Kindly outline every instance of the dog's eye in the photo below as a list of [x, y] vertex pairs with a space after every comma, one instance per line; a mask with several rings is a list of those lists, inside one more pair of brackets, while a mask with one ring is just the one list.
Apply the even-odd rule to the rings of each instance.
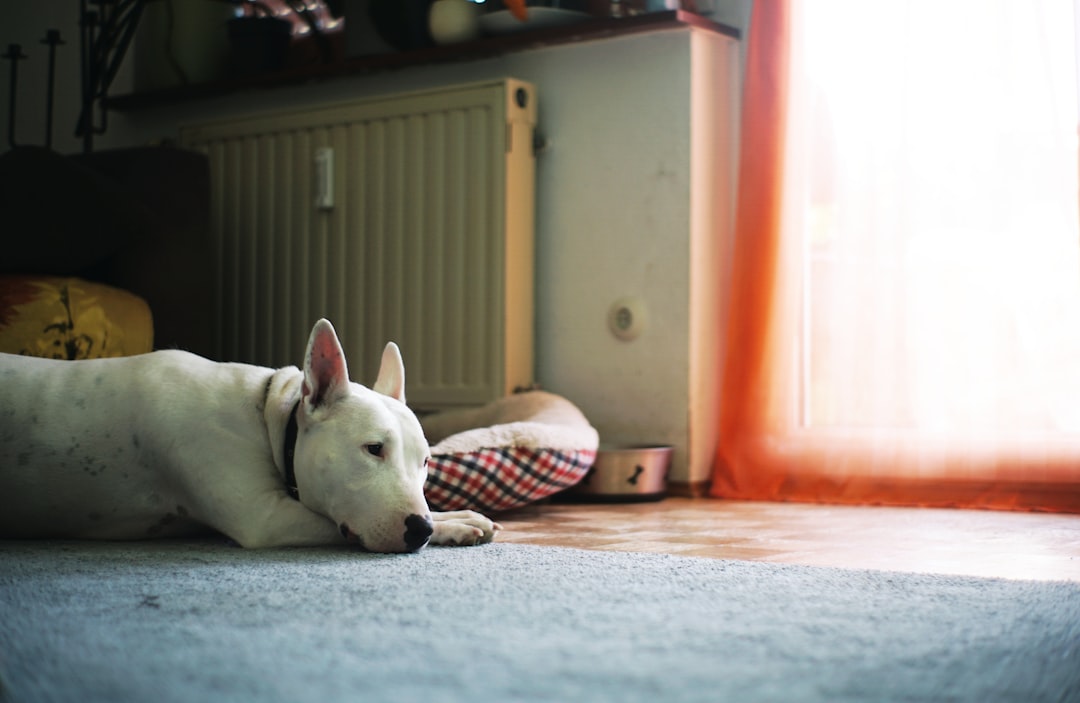
[[383, 458], [384, 448], [383, 444], [379, 443], [370, 443], [365, 445], [364, 444], [364, 449], [371, 455], [378, 458]]

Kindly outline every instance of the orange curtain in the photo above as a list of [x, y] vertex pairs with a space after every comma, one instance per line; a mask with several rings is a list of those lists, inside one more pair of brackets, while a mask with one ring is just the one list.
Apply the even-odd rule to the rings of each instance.
[[1075, 26], [1071, 4], [1053, 0], [1032, 5], [980, 0], [886, 3], [845, 0], [755, 0], [748, 40], [733, 266], [726, 308], [720, 443], [712, 484], [713, 496], [742, 499], [1080, 511], [1080, 211], [1078, 207]]

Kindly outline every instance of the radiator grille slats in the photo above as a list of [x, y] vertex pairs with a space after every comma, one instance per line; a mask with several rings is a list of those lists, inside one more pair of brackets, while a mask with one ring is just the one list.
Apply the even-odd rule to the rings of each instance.
[[[535, 120], [535, 97], [530, 85], [511, 80], [187, 127], [181, 133], [183, 144], [209, 154], [213, 192], [211, 215], [218, 246], [212, 266], [216, 274], [217, 357], [275, 367], [300, 363], [310, 325], [319, 317], [331, 318], [343, 340], [354, 380], [370, 384], [386, 340], [397, 341], [405, 357], [410, 404], [431, 409], [486, 402], [532, 380], [532, 223], [534, 164], [531, 149], [510, 149], [510, 144], [530, 143]], [[316, 150], [326, 146], [333, 151], [334, 208], [316, 208]], [[530, 98], [524, 107], [513, 98], [520, 87]], [[508, 285], [508, 271], [529, 272], [518, 281]], [[527, 130], [527, 138], [512, 138], [514, 130]]]

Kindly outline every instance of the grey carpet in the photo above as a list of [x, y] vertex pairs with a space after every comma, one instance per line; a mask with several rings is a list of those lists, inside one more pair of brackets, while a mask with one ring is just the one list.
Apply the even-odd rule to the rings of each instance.
[[913, 575], [497, 544], [474, 548], [432, 548], [413, 555], [368, 555], [344, 549], [247, 551], [210, 540], [124, 544], [0, 542], [0, 699], [10, 701], [814, 701], [1057, 701], [1080, 700], [1080, 585]]

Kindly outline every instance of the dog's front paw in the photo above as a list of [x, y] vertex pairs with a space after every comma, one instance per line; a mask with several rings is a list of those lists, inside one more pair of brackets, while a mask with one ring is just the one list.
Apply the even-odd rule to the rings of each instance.
[[494, 539], [495, 533], [502, 529], [502, 526], [479, 513], [469, 510], [446, 512], [432, 512], [432, 518], [435, 529], [428, 544], [437, 545], [464, 546], [488, 543]]

